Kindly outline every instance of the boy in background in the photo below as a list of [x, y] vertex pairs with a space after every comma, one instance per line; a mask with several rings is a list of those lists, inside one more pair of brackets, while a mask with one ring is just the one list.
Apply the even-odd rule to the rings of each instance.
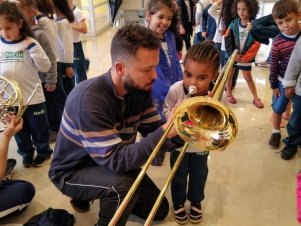
[[275, 149], [279, 148], [281, 136], [280, 129], [282, 114], [285, 112], [290, 99], [286, 97], [282, 83], [286, 69], [296, 42], [301, 34], [300, 30], [300, 26], [298, 22], [299, 17], [299, 13], [297, 3], [293, 0], [281, 0], [276, 2], [273, 8], [272, 13], [274, 19], [278, 27], [281, 32], [275, 37], [272, 44], [270, 66], [270, 74], [269, 78], [271, 87], [273, 91], [272, 103], [272, 107], [273, 111], [272, 118], [273, 130], [269, 142], [269, 146]]

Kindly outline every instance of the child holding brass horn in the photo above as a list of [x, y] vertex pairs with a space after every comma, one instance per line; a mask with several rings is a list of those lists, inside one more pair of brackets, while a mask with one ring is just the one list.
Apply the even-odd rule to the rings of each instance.
[[[20, 87], [23, 98], [24, 106], [38, 84], [39, 85], [35, 94], [32, 98], [22, 117], [24, 121], [22, 130], [15, 135], [15, 139], [18, 147], [18, 152], [23, 158], [23, 166], [26, 167], [36, 166], [34, 167], [42, 166], [51, 155], [53, 151], [49, 147], [49, 126], [47, 118], [47, 113], [45, 103], [45, 99], [40, 80], [38, 75], [38, 71], [46, 73], [50, 67], [50, 61], [42, 47], [33, 37], [30, 27], [18, 9], [16, 4], [5, 1], [0, 3], [0, 48], [3, 53], [3, 57], [0, 57], [0, 68], [1, 76], [15, 80]], [[34, 160], [35, 149], [37, 154]]]
[[[199, 223], [202, 219], [202, 213], [201, 202], [204, 198], [204, 189], [208, 173], [207, 160], [208, 156], [208, 152], [200, 152], [200, 150], [190, 147], [189, 146], [171, 183], [171, 191], [175, 221], [180, 224], [184, 224], [188, 222], [188, 218], [191, 223]], [[178, 82], [171, 86], [164, 103], [163, 108], [163, 113], [167, 118], [171, 109], [176, 105], [179, 100], [183, 100], [187, 94], [189, 86], [195, 86], [197, 91], [193, 96], [205, 96], [213, 87], [212, 81], [216, 79], [219, 70], [220, 58], [219, 50], [215, 46], [214, 42], [210, 41], [206, 41], [199, 44], [192, 46], [188, 51], [184, 60], [184, 73], [183, 80]], [[171, 140], [178, 148], [171, 152], [170, 162], [172, 168], [179, 154], [179, 149], [183, 146], [184, 142], [178, 135]], [[187, 198], [190, 201], [191, 205], [188, 215], [184, 207]], [[187, 180], [189, 174], [189, 183]], [[187, 188], [187, 182], [188, 184], [188, 191]]]

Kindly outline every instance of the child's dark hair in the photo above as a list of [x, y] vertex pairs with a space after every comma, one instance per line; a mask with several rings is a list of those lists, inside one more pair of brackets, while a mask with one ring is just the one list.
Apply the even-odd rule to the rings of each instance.
[[34, 0], [19, 0], [20, 4], [31, 8], [36, 8], [36, 1]]
[[20, 21], [22, 21], [22, 25], [20, 29], [20, 34], [24, 37], [34, 37], [30, 27], [24, 18], [22, 14], [18, 9], [15, 3], [11, 3], [6, 1], [4, 1], [0, 3], [0, 16], [4, 16], [6, 19], [7, 20], [12, 23], [20, 23]]
[[188, 50], [184, 60], [184, 66], [186, 62], [186, 61], [192, 59], [190, 60], [196, 61], [199, 63], [204, 63], [209, 64], [215, 68], [217, 70], [219, 69], [220, 63], [220, 53], [215, 44], [213, 41], [204, 41], [204, 42], [194, 45]]
[[67, 19], [70, 23], [74, 22], [74, 17], [72, 9], [70, 8], [67, 0], [52, 0], [53, 3], [55, 8], [61, 12], [61, 13], [65, 15]]
[[223, 29], [224, 33], [229, 26], [231, 22], [235, 17], [236, 13], [233, 16], [232, 11], [233, 0], [223, 0], [222, 4], [221, 13], [218, 24], [220, 24], [222, 20]]
[[299, 9], [296, 1], [292, 0], [278, 0], [274, 5], [272, 11], [272, 15], [274, 19], [284, 19], [287, 15], [291, 13], [296, 14], [300, 13], [299, 12]]
[[54, 7], [51, 1], [49, 0], [35, 0], [36, 2], [37, 9], [42, 13], [47, 16], [52, 16], [54, 13]]
[[152, 15], [155, 14], [165, 6], [169, 8], [172, 12], [174, 12], [172, 0], [150, 0], [148, 3], [147, 11]]
[[234, 17], [238, 17], [237, 8], [238, 3], [241, 2], [245, 3], [248, 10], [249, 15], [251, 20], [255, 19], [259, 10], [259, 5], [257, 0], [235, 0], [233, 4], [232, 10], [232, 14], [236, 16]]
[[151, 50], [159, 49], [161, 44], [160, 41], [150, 29], [143, 27], [139, 25], [130, 24], [124, 26], [117, 32], [113, 38], [111, 45], [111, 51], [110, 49], [111, 55], [112, 63], [117, 62], [115, 61], [122, 59], [126, 59], [135, 56], [139, 48], [143, 48]]
[[180, 34], [178, 28], [178, 16], [177, 11], [174, 10], [174, 6], [172, 0], [151, 0], [148, 2], [147, 11], [152, 15], [154, 15], [155, 14], [165, 6], [169, 8], [173, 13], [173, 17], [172, 18], [171, 23], [168, 29], [169, 30], [175, 35], [177, 51], [179, 52], [182, 50], [183, 46], [183, 42], [180, 36]]

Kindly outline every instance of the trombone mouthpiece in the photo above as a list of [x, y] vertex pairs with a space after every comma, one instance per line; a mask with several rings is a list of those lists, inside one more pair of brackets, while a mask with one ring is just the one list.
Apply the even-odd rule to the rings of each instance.
[[189, 86], [188, 91], [190, 95], [196, 93], [197, 92], [197, 88], [194, 86]]

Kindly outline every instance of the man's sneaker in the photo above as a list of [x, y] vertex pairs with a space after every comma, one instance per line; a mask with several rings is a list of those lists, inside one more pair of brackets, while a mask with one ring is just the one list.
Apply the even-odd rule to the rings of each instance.
[[182, 225], [187, 223], [188, 221], [188, 219], [187, 214], [185, 210], [184, 205], [179, 205], [175, 206], [174, 204], [174, 216], [175, 220], [177, 223]]
[[292, 159], [297, 152], [297, 146], [287, 146], [289, 145], [285, 146], [283, 150], [281, 152], [281, 158], [285, 160], [289, 160]]
[[22, 162], [24, 167], [27, 168], [31, 167], [33, 163], [33, 157], [24, 157]]
[[196, 224], [200, 223], [201, 222], [203, 217], [202, 214], [201, 204], [199, 203], [197, 204], [191, 204], [191, 208], [189, 212], [189, 219], [191, 223]]
[[88, 212], [90, 208], [90, 203], [88, 201], [80, 200], [70, 200], [70, 203], [71, 205], [77, 212], [84, 213]]
[[265, 67], [270, 68], [270, 63], [267, 61], [263, 61], [265, 62], [256, 62], [255, 65], [259, 67]]
[[39, 167], [44, 165], [49, 158], [50, 157], [46, 157], [37, 155], [37, 156], [34, 160], [32, 164], [34, 167]]
[[272, 133], [272, 134], [269, 141], [269, 146], [274, 149], [278, 149], [280, 145], [281, 135], [280, 133]]

